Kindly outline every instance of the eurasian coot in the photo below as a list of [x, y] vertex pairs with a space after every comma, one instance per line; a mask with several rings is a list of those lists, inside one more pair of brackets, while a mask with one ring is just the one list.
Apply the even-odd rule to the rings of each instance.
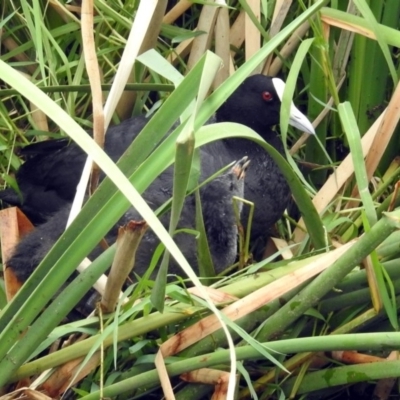
[[[12, 205], [18, 205], [34, 223], [38, 224], [46, 220], [48, 216], [72, 201], [86, 157], [80, 148], [73, 143], [69, 144], [68, 140], [35, 143], [23, 149], [28, 158], [17, 172], [16, 178], [22, 194], [23, 202], [11, 188], [0, 193], [0, 198]], [[289, 202], [290, 190], [279, 168], [267, 152], [252, 141], [234, 138], [213, 142], [203, 147], [201, 151], [202, 165], [202, 179], [209, 176], [234, 159], [239, 159], [246, 155], [252, 160], [252, 174], [246, 181], [246, 199], [255, 204], [255, 211], [251, 235], [253, 240], [265, 236], [270, 228], [282, 215]], [[215, 117], [210, 122], [235, 122], [243, 124], [253, 129], [269, 143], [282, 153], [283, 147], [281, 140], [272, 127], [279, 123], [281, 100], [285, 83], [280, 79], [257, 74], [246, 79], [218, 110]], [[147, 122], [144, 117], [136, 117], [127, 120], [120, 124], [109, 128], [105, 143], [105, 149], [114, 161], [118, 159]], [[308, 119], [292, 104], [290, 112], [290, 124], [312, 134], [314, 130]], [[162, 204], [168, 197], [172, 190], [161, 190], [156, 181], [147, 191], [144, 197], [156, 206]], [[247, 222], [248, 214], [247, 208], [243, 214], [243, 223]]]

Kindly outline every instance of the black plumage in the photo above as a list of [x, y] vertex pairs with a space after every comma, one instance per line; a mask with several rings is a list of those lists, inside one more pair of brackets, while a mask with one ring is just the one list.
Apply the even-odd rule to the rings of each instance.
[[[227, 172], [208, 183], [200, 189], [200, 195], [205, 229], [214, 266], [217, 273], [222, 271], [234, 262], [237, 255], [237, 223], [234, 212], [232, 196], [243, 197], [244, 191], [244, 179], [249, 162], [245, 156], [239, 161]], [[12, 256], [6, 263], [14, 272], [18, 279], [23, 282], [29, 277], [62, 234], [66, 225], [70, 210], [70, 206], [66, 205], [43, 224], [22, 239], [15, 249]], [[159, 243], [157, 236], [150, 230], [145, 233], [135, 257], [135, 272], [143, 274], [149, 265], [152, 256]], [[187, 233], [180, 232], [175, 235], [174, 239], [192, 267], [197, 270], [197, 249], [195, 236]], [[192, 194], [185, 201], [177, 229], [195, 229], [195, 200]], [[110, 243], [115, 243], [118, 231], [118, 225], [124, 225], [132, 220], [140, 221], [141, 217], [134, 208], [130, 208], [124, 215], [119, 222], [106, 236], [106, 240]], [[170, 217], [168, 213], [162, 216], [161, 220], [165, 227], [168, 227]], [[179, 274], [181, 269], [172, 261], [170, 272]], [[102, 249], [98, 248], [90, 256], [95, 257], [100, 253]], [[237, 209], [241, 210], [241, 205], [239, 201]]]
[[[80, 147], [66, 139], [58, 139], [39, 142], [29, 145], [22, 149], [20, 153], [26, 160], [17, 171], [16, 178], [22, 198], [11, 188], [0, 191], [0, 199], [9, 204], [20, 208], [28, 217], [34, 225], [42, 224], [57, 211], [71, 203], [75, 195], [76, 191], [87, 156]], [[148, 121], [144, 116], [138, 116], [127, 120], [116, 126], [110, 127], [105, 138], [105, 151], [115, 163], [119, 159]]]
[[[0, 197], [10, 204], [19, 206], [34, 223], [42, 223], [50, 215], [73, 199], [86, 157], [80, 148], [73, 143], [69, 144], [67, 139], [50, 143], [38, 143], [23, 149], [28, 159], [18, 171], [16, 176], [23, 198], [23, 202], [10, 188], [0, 193]], [[264, 237], [270, 228], [281, 216], [289, 201], [290, 193], [289, 188], [279, 168], [267, 152], [252, 141], [236, 138], [212, 142], [201, 149], [202, 169], [202, 180], [227, 164], [233, 159], [239, 159], [246, 154], [252, 161], [252, 173], [246, 181], [246, 199], [256, 204], [252, 230], [252, 239]], [[282, 80], [261, 75], [255, 75], [246, 79], [218, 110], [215, 117], [210, 122], [237, 122], [252, 128], [281, 153], [283, 149], [282, 142], [272, 126], [279, 123], [280, 108], [284, 85]], [[105, 150], [113, 160], [117, 160], [146, 123], [145, 117], [134, 117], [116, 126], [110, 127], [106, 137]], [[144, 198], [155, 206], [163, 204], [172, 190], [164, 190], [163, 182], [171, 183], [168, 175], [160, 178], [145, 193]], [[314, 133], [311, 122], [292, 105], [289, 123], [310, 133]], [[247, 223], [247, 209], [243, 216], [243, 222]]]

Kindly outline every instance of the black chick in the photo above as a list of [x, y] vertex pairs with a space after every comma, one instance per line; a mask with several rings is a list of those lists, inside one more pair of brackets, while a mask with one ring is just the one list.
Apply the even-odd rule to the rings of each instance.
[[[73, 199], [86, 157], [80, 148], [73, 143], [69, 145], [67, 140], [54, 141], [49, 144], [41, 142], [25, 148], [24, 152], [29, 157], [17, 172], [16, 178], [23, 196], [22, 204], [17, 195], [10, 189], [0, 193], [0, 197], [10, 204], [19, 206], [34, 223], [41, 223], [50, 215]], [[282, 215], [289, 202], [290, 192], [288, 185], [279, 168], [267, 152], [252, 141], [236, 138], [213, 142], [203, 147], [201, 151], [202, 163], [202, 178], [207, 177], [227, 164], [233, 159], [238, 159], [246, 155], [251, 159], [253, 172], [250, 178], [246, 180], [246, 199], [256, 204], [251, 236], [253, 241], [260, 237], [264, 238], [270, 228]], [[215, 117], [210, 122], [235, 122], [243, 124], [253, 129], [279, 151], [283, 152], [282, 142], [272, 127], [279, 123], [281, 100], [285, 83], [280, 79], [257, 74], [246, 79], [218, 110]], [[105, 150], [115, 161], [124, 152], [127, 146], [137, 135], [146, 122], [144, 117], [136, 117], [125, 121], [119, 125], [110, 127], [106, 137]], [[156, 206], [163, 204], [171, 190], [164, 190], [162, 175], [145, 193], [144, 198]], [[313, 134], [314, 130], [308, 119], [292, 104], [290, 112], [290, 124], [298, 128]], [[243, 224], [247, 223], [248, 213], [247, 209], [243, 216]]]
[[[201, 188], [200, 193], [204, 223], [208, 242], [215, 270], [218, 273], [234, 263], [237, 253], [237, 236], [238, 230], [233, 205], [233, 196], [244, 198], [244, 179], [249, 162], [245, 156], [239, 161], [226, 173], [218, 177]], [[71, 207], [67, 205], [21, 240], [10, 259], [6, 261], [7, 266], [12, 269], [18, 279], [22, 282], [28, 279], [31, 274], [43, 259], [64, 231]], [[143, 274], [149, 265], [154, 252], [160, 241], [150, 229], [145, 234], [136, 253], [135, 270], [139, 275]], [[174, 239], [192, 267], [198, 271], [196, 241], [195, 236], [181, 232], [175, 235]], [[193, 194], [186, 199], [177, 229], [195, 229], [195, 202]], [[131, 220], [141, 220], [141, 216], [132, 207], [120, 220], [118, 225], [125, 224]], [[117, 237], [118, 230], [117, 225], [105, 236], [109, 243], [114, 243]], [[180, 274], [180, 269], [173, 260], [169, 272]], [[169, 213], [162, 215], [161, 220], [166, 228], [169, 223]], [[100, 254], [101, 250], [97, 248], [92, 254], [93, 258]], [[241, 202], [238, 202], [238, 209], [241, 213]]]

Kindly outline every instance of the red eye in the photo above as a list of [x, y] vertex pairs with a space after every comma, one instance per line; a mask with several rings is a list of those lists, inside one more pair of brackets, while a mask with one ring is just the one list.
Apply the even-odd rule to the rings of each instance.
[[273, 97], [271, 93], [267, 91], [263, 91], [265, 92], [262, 92], [262, 96], [263, 100], [267, 101], [271, 101]]

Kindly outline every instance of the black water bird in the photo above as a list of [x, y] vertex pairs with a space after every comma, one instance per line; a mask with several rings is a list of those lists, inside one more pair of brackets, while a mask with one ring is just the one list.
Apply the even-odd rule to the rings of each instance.
[[[203, 186], [200, 190], [200, 195], [204, 224], [208, 243], [215, 270], [218, 273], [234, 263], [237, 253], [237, 237], [238, 231], [236, 217], [234, 212], [233, 197], [243, 198], [246, 171], [250, 161], [244, 156], [226, 172]], [[16, 247], [11, 257], [6, 262], [7, 266], [12, 269], [17, 278], [23, 283], [32, 273], [62, 234], [67, 222], [71, 206], [67, 205], [23, 238]], [[135, 272], [142, 275], [148, 267], [154, 252], [159, 243], [159, 238], [149, 229], [145, 234], [141, 242], [135, 258]], [[193, 234], [179, 232], [173, 237], [191, 266], [198, 271], [196, 238]], [[183, 207], [177, 230], [185, 229], [196, 230], [196, 225], [195, 221], [196, 209], [194, 194], [187, 197]], [[118, 230], [118, 225], [124, 225], [132, 220], [140, 221], [141, 217], [135, 209], [131, 208], [124, 215], [117, 224], [106, 236], [106, 240], [111, 244], [116, 241]], [[181, 270], [172, 260], [169, 272], [179, 274]], [[169, 212], [161, 217], [162, 224], [167, 228], [169, 223]], [[98, 248], [90, 255], [95, 258], [102, 249]], [[237, 205], [239, 214], [242, 208], [242, 203], [238, 201]]]
[[[0, 198], [12, 205], [18, 205], [34, 223], [39, 224], [46, 220], [48, 216], [72, 201], [79, 181], [86, 156], [78, 146], [65, 140], [41, 142], [26, 147], [23, 151], [27, 159], [17, 172], [16, 177], [22, 196], [22, 201], [11, 188], [0, 193]], [[221, 168], [233, 159], [239, 159], [246, 155], [252, 160], [252, 174], [246, 181], [246, 199], [256, 204], [252, 228], [252, 240], [265, 236], [270, 228], [282, 215], [289, 202], [290, 192], [288, 185], [279, 168], [267, 152], [255, 143], [246, 139], [233, 138], [213, 142], [201, 148], [202, 168], [202, 180]], [[278, 133], [271, 128], [279, 123], [281, 101], [285, 84], [281, 79], [258, 75], [253, 75], [245, 80], [217, 111], [209, 123], [222, 122], [234, 122], [243, 124], [251, 128], [277, 150], [283, 154], [283, 145]], [[108, 129], [105, 144], [105, 150], [115, 162], [148, 121], [143, 117], [134, 117]], [[290, 111], [290, 124], [311, 134], [315, 133], [313, 127], [307, 118], [292, 104]], [[145, 194], [144, 198], [158, 206], [165, 202], [172, 190], [161, 191], [157, 180]], [[247, 208], [243, 214], [243, 223], [247, 222], [248, 214]]]

